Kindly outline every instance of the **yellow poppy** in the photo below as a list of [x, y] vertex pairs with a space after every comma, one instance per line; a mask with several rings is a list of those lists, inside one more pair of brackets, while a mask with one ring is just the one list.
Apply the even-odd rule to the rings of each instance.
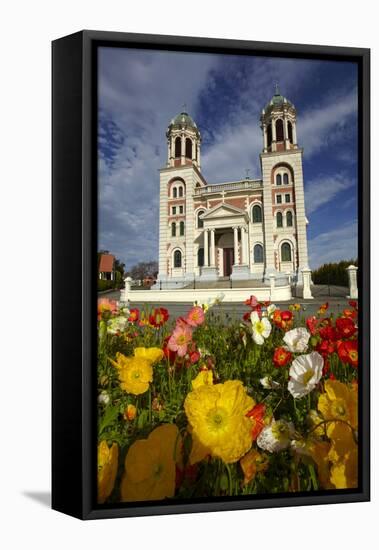
[[[349, 424], [353, 429], [357, 429], [358, 419], [357, 394], [356, 387], [348, 385], [336, 380], [327, 380], [325, 383], [325, 392], [319, 397], [318, 404], [318, 409], [323, 416], [324, 420], [339, 420]], [[329, 438], [334, 429], [336, 422], [331, 422], [327, 424], [327, 433]]]
[[160, 361], [164, 356], [162, 349], [155, 347], [146, 348], [144, 347], [138, 347], [134, 349], [134, 356], [136, 357], [145, 359], [149, 361], [153, 364], [154, 364]]
[[117, 368], [121, 387], [124, 391], [136, 395], [144, 394], [148, 389], [149, 385], [153, 378], [153, 370], [151, 361], [141, 357], [127, 357], [120, 353], [116, 353], [116, 361], [111, 361], [113, 365]]
[[199, 373], [192, 382], [192, 388], [195, 390], [199, 387], [205, 384], [212, 385], [213, 383], [213, 372], [210, 370], [203, 370], [199, 372]]
[[177, 426], [172, 424], [163, 424], [151, 432], [147, 439], [138, 440], [133, 443], [129, 449], [125, 461], [125, 470], [121, 485], [121, 497], [122, 501], [160, 500], [174, 496], [175, 490], [176, 463], [179, 459], [181, 448], [181, 440]]
[[220, 458], [226, 463], [236, 462], [249, 450], [252, 444], [250, 419], [246, 417], [246, 413], [253, 408], [255, 404], [254, 400], [248, 396], [241, 381], [234, 380], [215, 385], [203, 384], [188, 394], [185, 400], [184, 407], [190, 426], [193, 438], [197, 445], [201, 444], [205, 453]]
[[118, 461], [118, 447], [116, 443], [113, 443], [109, 449], [107, 442], [103, 439], [98, 446], [98, 456], [97, 467], [98, 471], [97, 475], [98, 485], [97, 499], [99, 504], [104, 503], [110, 495], [112, 493], [117, 473]]

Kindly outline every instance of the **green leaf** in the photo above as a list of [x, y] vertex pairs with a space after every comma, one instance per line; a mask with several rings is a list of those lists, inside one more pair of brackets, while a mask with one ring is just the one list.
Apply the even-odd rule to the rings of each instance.
[[107, 407], [104, 414], [99, 423], [99, 435], [101, 435], [104, 430], [114, 422], [114, 421], [117, 417], [119, 413], [119, 407], [112, 406], [108, 406], [110, 407]]

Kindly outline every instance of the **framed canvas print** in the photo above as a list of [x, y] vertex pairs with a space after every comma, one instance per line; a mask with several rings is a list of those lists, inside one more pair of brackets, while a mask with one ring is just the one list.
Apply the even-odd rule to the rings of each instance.
[[83, 519], [363, 501], [369, 500], [369, 366], [369, 51], [363, 49], [85, 31], [53, 41], [53, 508]]

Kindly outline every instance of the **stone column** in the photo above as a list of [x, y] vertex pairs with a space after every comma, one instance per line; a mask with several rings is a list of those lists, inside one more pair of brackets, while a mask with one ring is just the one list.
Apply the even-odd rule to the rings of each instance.
[[271, 149], [272, 151], [276, 151], [276, 125], [274, 119], [271, 120], [272, 132], [272, 142]]
[[129, 303], [129, 297], [131, 289], [131, 284], [132, 280], [130, 277], [126, 277], [124, 280], [124, 285], [125, 283], [124, 289], [122, 289], [120, 298], [121, 302]]
[[311, 280], [311, 272], [310, 268], [306, 267], [301, 270], [302, 274], [303, 282], [303, 299], [313, 299], [311, 292], [310, 284]]
[[215, 267], [215, 229], [211, 229], [210, 231], [211, 235], [210, 254], [210, 265], [211, 267]]
[[267, 136], [267, 128], [266, 124], [263, 124], [263, 130], [264, 148], [264, 152], [267, 152], [268, 145]]
[[185, 163], [185, 137], [186, 136], [182, 135], [181, 140], [181, 165], [184, 165]]
[[208, 245], [208, 229], [207, 229], [203, 231], [204, 241], [204, 267], [205, 267], [209, 266], [209, 262]]
[[200, 170], [200, 144], [198, 141], [197, 146], [197, 165]]
[[241, 229], [241, 246], [242, 260], [242, 264], [247, 264], [246, 251], [246, 229], [247, 228], [243, 227]]
[[297, 122], [293, 121], [292, 126], [293, 143], [296, 147], [297, 145], [297, 138], [296, 127], [296, 123]]
[[286, 115], [284, 118], [284, 132], [285, 148], [286, 150], [290, 149], [290, 147], [288, 135], [288, 120]]
[[357, 299], [358, 297], [357, 277], [357, 273], [358, 269], [355, 265], [350, 265], [347, 269], [349, 280], [349, 296], [346, 297], [352, 299]]
[[235, 227], [233, 228], [234, 232], [234, 265], [238, 265], [239, 264], [238, 255], [238, 227]]

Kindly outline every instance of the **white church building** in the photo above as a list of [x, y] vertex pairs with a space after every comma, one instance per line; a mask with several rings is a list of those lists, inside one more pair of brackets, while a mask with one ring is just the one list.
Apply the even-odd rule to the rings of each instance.
[[182, 112], [171, 121], [166, 132], [168, 152], [167, 165], [160, 170], [159, 263], [158, 285], [162, 288], [184, 287], [194, 281], [247, 280], [266, 283], [273, 274], [278, 278], [292, 276], [294, 280], [301, 280], [301, 270], [308, 267], [308, 258], [302, 162], [303, 150], [298, 144], [296, 126], [296, 110], [293, 104], [276, 89], [276, 93], [263, 110], [260, 118], [263, 146], [260, 154], [261, 178], [212, 184], [206, 181], [201, 171], [201, 134], [195, 122], [186, 112]]

